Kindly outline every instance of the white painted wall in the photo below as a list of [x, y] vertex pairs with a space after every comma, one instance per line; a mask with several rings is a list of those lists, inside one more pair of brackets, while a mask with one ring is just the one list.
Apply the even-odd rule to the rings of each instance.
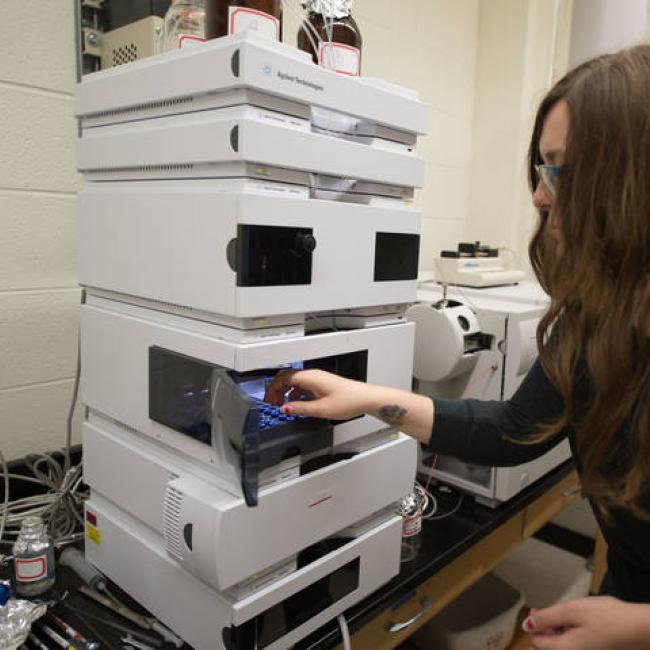
[[571, 67], [595, 56], [638, 44], [647, 38], [648, 13], [649, 5], [648, 0], [573, 0], [573, 26], [569, 59]]
[[63, 447], [67, 412], [71, 396], [75, 369], [79, 291], [76, 286], [76, 251], [74, 213], [74, 195], [80, 184], [74, 169], [73, 147], [76, 127], [72, 115], [72, 95], [75, 78], [74, 21], [72, 2], [60, 0], [23, 0], [18, 17], [15, 3], [0, 2], [0, 24], [4, 26], [0, 43], [0, 241], [0, 446], [8, 460], [28, 453]]
[[571, 0], [485, 0], [481, 5], [472, 142], [473, 146], [465, 236], [468, 240], [482, 240], [492, 245], [510, 248], [516, 252], [521, 266], [527, 268], [527, 244], [537, 216], [531, 205], [526, 174], [526, 156], [535, 113], [539, 102], [554, 80], [566, 71], [568, 56], [568, 37], [570, 29]]

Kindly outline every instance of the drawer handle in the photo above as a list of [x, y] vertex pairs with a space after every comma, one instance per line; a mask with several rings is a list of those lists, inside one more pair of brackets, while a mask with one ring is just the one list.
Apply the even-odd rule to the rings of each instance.
[[421, 602], [421, 608], [419, 612], [413, 617], [407, 621], [399, 623], [394, 623], [389, 625], [388, 630], [391, 633], [397, 633], [407, 628], [422, 618], [431, 605], [431, 601], [428, 597], [424, 597]]

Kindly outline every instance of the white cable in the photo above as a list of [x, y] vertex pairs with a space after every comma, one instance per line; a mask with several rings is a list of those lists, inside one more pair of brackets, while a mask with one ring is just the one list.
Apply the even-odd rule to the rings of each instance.
[[439, 282], [444, 285], [445, 283], [451, 289], [459, 294], [464, 301], [469, 305], [471, 309], [476, 313], [477, 309], [473, 303], [465, 293], [459, 285], [451, 284], [447, 281], [443, 272], [438, 258], [434, 258], [434, 264], [440, 277]]
[[64, 472], [67, 472], [70, 468], [71, 464], [70, 453], [72, 437], [72, 423], [78, 395], [80, 372], [80, 356], [81, 352], [80, 347], [80, 334], [78, 334], [77, 359], [77, 363], [74, 386], [73, 387], [73, 394], [68, 414], [66, 425], [66, 442], [64, 454]]
[[9, 491], [9, 475], [8, 466], [1, 450], [0, 451], [0, 461], [2, 465], [4, 478], [4, 502], [2, 516], [0, 523], [0, 544], [1, 546], [8, 515]]
[[351, 643], [349, 629], [344, 615], [340, 614], [337, 618], [339, 625], [341, 633], [343, 646], [344, 650], [351, 650]]
[[322, 39], [320, 34], [312, 24], [308, 17], [303, 14], [300, 9], [295, 8], [291, 3], [290, 0], [283, 0], [283, 2], [287, 2], [291, 11], [293, 11], [295, 16], [310, 30], [315, 37], [316, 41], [320, 43]]
[[322, 42], [320, 36], [309, 20], [303, 16], [301, 12], [295, 8], [290, 0], [282, 0], [283, 9], [288, 9], [298, 21], [300, 28], [302, 28], [310, 42], [311, 46], [313, 47], [315, 55], [318, 60], [319, 52], [319, 44]]
[[328, 69], [333, 70], [336, 68], [335, 61], [335, 55], [333, 43], [333, 33], [334, 15], [332, 11], [330, 13], [329, 19], [324, 16], [327, 37], [329, 45], [324, 48], [327, 54], [324, 58], [324, 61]]
[[42, 481], [33, 477], [10, 473], [7, 475], [10, 479], [28, 482], [37, 484], [42, 486]]
[[323, 16], [325, 23], [328, 40], [330, 44], [333, 42], [333, 25], [335, 17], [334, 16], [333, 7], [330, 6], [329, 16]]
[[[433, 518], [438, 508], [438, 503], [436, 498], [430, 491], [425, 489], [419, 482], [415, 482], [415, 490], [420, 494], [422, 501], [421, 511], [423, 520], [427, 520]], [[430, 504], [431, 510], [427, 511]]]
[[432, 521], [435, 521], [443, 519], [451, 516], [457, 513], [461, 506], [465, 495], [461, 493], [457, 503], [454, 508], [450, 511], [441, 515], [428, 518]]
[[[77, 356], [77, 369], [71, 402], [67, 420], [65, 448], [61, 462], [60, 453], [28, 455], [25, 464], [32, 476], [9, 474], [6, 462], [0, 451], [0, 461], [3, 466], [5, 490], [4, 501], [0, 511], [0, 545], [11, 545], [19, 533], [23, 519], [28, 516], [39, 516], [43, 518], [55, 545], [59, 546], [77, 538], [80, 525], [83, 526], [83, 502], [88, 496], [80, 491], [82, 483], [82, 464], [72, 467], [70, 458], [72, 434], [72, 422], [78, 394], [80, 371], [80, 354]], [[9, 478], [35, 484], [46, 489], [42, 493], [9, 502]], [[81, 303], [85, 303], [85, 291], [81, 292]]]
[[[70, 453], [72, 437], [72, 423], [78, 397], [80, 376], [81, 356], [81, 336], [80, 329], [78, 329], [77, 336], [77, 358], [75, 378], [73, 389], [73, 393], [66, 424], [66, 438], [64, 470], [64, 474], [68, 472], [71, 464], [70, 457]], [[80, 296], [80, 302], [82, 306], [86, 301], [86, 291], [82, 288]]]
[[[67, 474], [63, 475], [61, 465], [56, 470], [49, 464], [59, 462], [51, 456], [47, 458], [47, 467], [51, 469], [47, 474], [43, 473], [35, 463], [28, 463], [37, 478], [29, 480], [46, 488], [47, 492], [11, 501], [6, 501], [0, 512], [4, 527], [2, 544], [11, 545], [19, 533], [22, 521], [27, 516], [41, 516], [46, 522], [54, 542], [61, 545], [73, 536], [83, 522], [81, 513], [86, 495], [79, 492], [81, 481], [81, 467], [77, 466], [70, 469]], [[38, 459], [40, 463], [45, 462], [43, 457]]]

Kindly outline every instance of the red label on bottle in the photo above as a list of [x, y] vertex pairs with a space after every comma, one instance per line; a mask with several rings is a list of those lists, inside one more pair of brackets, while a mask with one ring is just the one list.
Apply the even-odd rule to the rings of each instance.
[[47, 559], [45, 555], [27, 559], [16, 558], [15, 563], [15, 569], [16, 579], [22, 582], [30, 582], [38, 580], [44, 577], [47, 572]]
[[86, 513], [86, 520], [91, 524], [94, 526], [97, 526], [97, 518], [96, 514], [92, 512], [87, 510]]
[[406, 538], [414, 536], [420, 533], [422, 526], [422, 519], [421, 512], [418, 508], [418, 510], [414, 515], [403, 518], [402, 536]]
[[179, 36], [178, 41], [178, 45], [179, 49], [181, 49], [194, 46], [201, 43], [204, 43], [206, 39], [195, 36], [184, 34]]
[[260, 35], [275, 41], [280, 41], [280, 23], [277, 18], [264, 12], [253, 9], [241, 7], [229, 7], [229, 13], [228, 34], [234, 34], [249, 30], [255, 31]]
[[351, 76], [360, 76], [360, 50], [352, 46], [339, 43], [328, 43], [321, 43], [319, 49], [319, 62], [320, 66], [334, 71], [341, 74], [345, 74]]

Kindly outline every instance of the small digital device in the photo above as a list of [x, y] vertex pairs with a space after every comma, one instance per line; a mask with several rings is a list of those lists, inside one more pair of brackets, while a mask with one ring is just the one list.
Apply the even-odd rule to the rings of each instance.
[[492, 287], [516, 284], [526, 279], [526, 274], [521, 270], [514, 268], [499, 255], [499, 249], [490, 247], [477, 241], [472, 243], [459, 243], [456, 251], [443, 250], [434, 265], [436, 278], [440, 283], [471, 287]]

